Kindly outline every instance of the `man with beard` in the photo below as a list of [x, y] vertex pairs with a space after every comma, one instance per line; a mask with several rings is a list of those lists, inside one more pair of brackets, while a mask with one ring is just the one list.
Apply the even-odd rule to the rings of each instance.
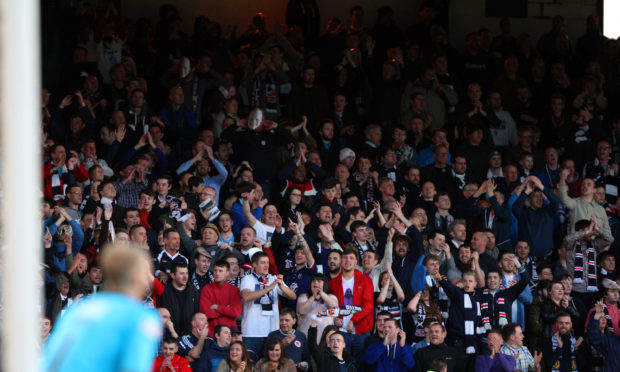
[[[392, 270], [403, 290], [406, 294], [410, 294], [411, 284], [411, 279], [414, 268], [419, 258], [424, 253], [418, 218], [414, 218], [414, 223], [410, 222], [403, 214], [399, 206], [393, 209], [393, 213], [404, 223], [406, 235], [399, 235], [393, 239], [393, 257]], [[407, 303], [411, 298], [406, 298]]]
[[329, 278], [333, 279], [338, 276], [341, 272], [342, 251], [336, 250], [331, 250], [328, 255], [328, 265], [327, 263], [328, 268]]
[[572, 332], [572, 321], [571, 316], [567, 313], [562, 313], [556, 317], [555, 325], [556, 332], [550, 337], [546, 338], [543, 342], [543, 355], [546, 366], [550, 369], [560, 371], [577, 371], [576, 353], [579, 346]]

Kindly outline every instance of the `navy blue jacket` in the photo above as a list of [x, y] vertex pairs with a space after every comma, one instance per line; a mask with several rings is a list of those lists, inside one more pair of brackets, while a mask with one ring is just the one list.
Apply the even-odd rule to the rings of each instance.
[[410, 291], [411, 287], [411, 279], [414, 269], [419, 258], [424, 252], [421, 232], [413, 225], [406, 230], [406, 234], [411, 238], [411, 245], [407, 254], [404, 258], [399, 258], [394, 253], [392, 268], [394, 274], [406, 295], [405, 301], [409, 301], [411, 297]]
[[592, 318], [588, 324], [587, 333], [591, 343], [596, 349], [604, 355], [604, 372], [620, 371], [620, 338], [614, 335], [606, 335], [601, 332], [599, 326], [599, 321]]
[[538, 258], [543, 257], [551, 253], [554, 246], [553, 241], [554, 221], [554, 217], [559, 207], [559, 200], [555, 195], [551, 189], [546, 187], [542, 190], [544, 194], [551, 203], [542, 206], [540, 209], [525, 208], [524, 204], [526, 196], [523, 192], [513, 206], [513, 212], [519, 222], [519, 239], [525, 240], [530, 244], [532, 256]]

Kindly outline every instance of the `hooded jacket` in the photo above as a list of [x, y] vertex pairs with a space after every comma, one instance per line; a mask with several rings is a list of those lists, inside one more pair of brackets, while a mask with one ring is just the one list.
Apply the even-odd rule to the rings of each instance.
[[205, 344], [202, 352], [199, 359], [195, 365], [194, 370], [198, 372], [210, 372], [219, 366], [220, 362], [228, 357], [229, 347], [221, 347], [212, 339], [209, 338], [205, 340]]

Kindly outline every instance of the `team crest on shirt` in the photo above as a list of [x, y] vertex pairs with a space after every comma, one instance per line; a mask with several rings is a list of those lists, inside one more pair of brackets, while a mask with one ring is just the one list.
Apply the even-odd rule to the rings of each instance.
[[291, 290], [293, 290], [296, 294], [298, 289], [298, 284], [295, 282], [294, 282], [289, 286]]
[[295, 346], [299, 348], [301, 347], [301, 342], [298, 340], [297, 339], [294, 343]]

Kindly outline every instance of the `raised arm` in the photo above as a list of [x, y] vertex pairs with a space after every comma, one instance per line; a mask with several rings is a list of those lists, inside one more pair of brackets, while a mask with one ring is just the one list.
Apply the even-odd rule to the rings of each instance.
[[211, 178], [218, 186], [222, 186], [225, 182], [228, 176], [228, 172], [225, 166], [218, 160], [213, 156], [213, 151], [211, 147], [207, 145], [206, 149], [207, 155], [212, 162], [214, 166], [218, 172], [218, 175]]
[[387, 270], [389, 277], [390, 277], [393, 284], [393, 290], [395, 291], [397, 298], [398, 302], [401, 303], [405, 300], [405, 295], [403, 290], [395, 276], [392, 270], [392, 269], [391, 265], [387, 265]]
[[243, 213], [247, 223], [247, 226], [253, 226], [256, 224], [257, 220], [255, 216], [251, 213], [251, 206], [250, 208], [251, 201], [254, 197], [254, 190], [250, 191], [241, 195], [242, 199], [241, 202], [242, 200]]
[[312, 252], [307, 243], [303, 234], [303, 222], [301, 218], [297, 219], [300, 221], [300, 225], [296, 224], [289, 217], [289, 227], [297, 237], [298, 241], [302, 247], [307, 260], [306, 265], [308, 268], [312, 268], [314, 266], [315, 262]]
[[313, 319], [310, 327], [308, 331], [308, 341], [310, 352], [312, 357], [316, 362], [319, 369], [322, 367], [321, 362], [322, 358], [321, 357], [321, 352], [317, 344], [317, 328], [318, 322]]
[[418, 291], [409, 302], [407, 305], [407, 310], [411, 313], [415, 314], [417, 312], [417, 308], [421, 297], [422, 291]]
[[558, 196], [560, 201], [566, 208], [570, 210], [574, 209], [577, 205], [576, 201], [568, 195], [568, 188], [566, 182], [569, 173], [569, 169], [562, 169], [560, 175], [558, 186]]
[[376, 299], [376, 303], [378, 304], [382, 304], [385, 302], [389, 288], [390, 283], [391, 285], [392, 279], [390, 275], [387, 280], [387, 282], [381, 289]]
[[297, 296], [294, 291], [284, 284], [283, 275], [278, 275], [276, 281], [275, 281], [278, 285], [279, 291], [282, 296], [290, 300], [294, 300], [298, 297]]
[[472, 251], [472, 263], [473, 269], [476, 275], [476, 278], [478, 283], [477, 287], [482, 288], [485, 286], [485, 274], [481, 268], [479, 262], [479, 256], [478, 252], [474, 251], [473, 253]]
[[604, 313], [604, 306], [602, 300], [601, 300], [596, 303], [595, 308], [596, 310], [593, 316], [588, 325], [587, 330], [587, 334], [591, 343], [594, 346], [605, 355], [610, 351], [611, 347], [610, 337], [616, 337], [614, 336], [608, 336], [602, 333], [599, 327], [599, 322], [601, 318], [605, 316]]

